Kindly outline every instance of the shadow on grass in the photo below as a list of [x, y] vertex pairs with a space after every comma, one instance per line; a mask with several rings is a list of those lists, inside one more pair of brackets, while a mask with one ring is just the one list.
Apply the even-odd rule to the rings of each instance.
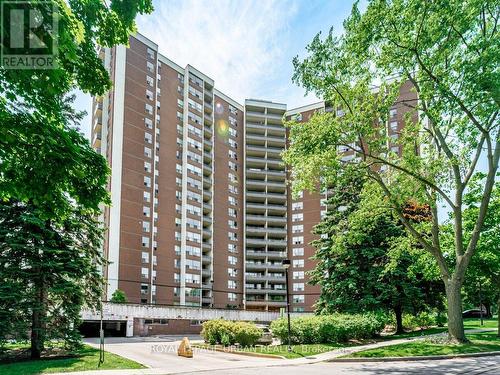
[[362, 351], [351, 354], [350, 357], [363, 357], [367, 358], [380, 357], [394, 357], [417, 356], [441, 355], [467, 354], [496, 351], [500, 351], [500, 338], [497, 337], [495, 332], [486, 332], [467, 335], [471, 343], [461, 344], [452, 344], [444, 342], [435, 342], [431, 340], [416, 341]]
[[[105, 362], [99, 366], [99, 350], [86, 346], [65, 356], [44, 358], [38, 360], [32, 360], [26, 359], [8, 363], [0, 362], [0, 374], [5, 375], [29, 375], [60, 372], [83, 371], [105, 369], [130, 369], [143, 368], [143, 366], [135, 362], [110, 353], [105, 353]], [[9, 359], [7, 357], [4, 361]]]

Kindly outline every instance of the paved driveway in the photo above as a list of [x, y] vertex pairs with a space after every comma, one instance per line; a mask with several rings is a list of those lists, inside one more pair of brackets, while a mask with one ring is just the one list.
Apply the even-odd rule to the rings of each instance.
[[[177, 349], [180, 343], [181, 337], [175, 336], [162, 336], [164, 337], [132, 338], [112, 338], [106, 339], [105, 350], [112, 353], [128, 358], [147, 366], [156, 369], [162, 368], [171, 372], [184, 372], [204, 370], [212, 370], [228, 368], [258, 366], [269, 364], [273, 364], [283, 360], [277, 359], [261, 358], [224, 353], [194, 348], [194, 358], [189, 358], [179, 357], [177, 354]], [[86, 339], [85, 342], [95, 347], [98, 347], [98, 339]], [[200, 336], [191, 336], [191, 340], [200, 340]]]

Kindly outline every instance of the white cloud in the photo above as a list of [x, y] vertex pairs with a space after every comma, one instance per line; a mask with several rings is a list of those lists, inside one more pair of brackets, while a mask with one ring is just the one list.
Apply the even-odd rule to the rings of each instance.
[[204, 1], [189, 0], [185, 1], [163, 1], [155, 3], [155, 12], [151, 15], [141, 16], [138, 20], [138, 31], [159, 45], [159, 52], [184, 67], [188, 63], [215, 80], [215, 85], [220, 91], [241, 102], [246, 98], [253, 97], [274, 100], [287, 100], [286, 88], [290, 86], [291, 63], [289, 53], [291, 36], [290, 25], [298, 10], [297, 2], [289, 1], [249, 0], [236, 2], [227, 0], [215, 1]]

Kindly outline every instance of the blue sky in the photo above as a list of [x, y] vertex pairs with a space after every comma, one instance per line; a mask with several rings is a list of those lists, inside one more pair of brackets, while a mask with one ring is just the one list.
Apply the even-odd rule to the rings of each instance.
[[[342, 31], [342, 22], [350, 13], [353, 2], [340, 0], [323, 1], [317, 0], [241, 0], [237, 1], [223, 0], [202, 1], [198, 0], [165, 0], [154, 2], [155, 11], [151, 14], [137, 18], [138, 31], [158, 44], [161, 53], [182, 66], [190, 64], [214, 79], [217, 88], [234, 99], [241, 102], [246, 98], [257, 98], [286, 103], [291, 108], [311, 103], [318, 100], [313, 96], [304, 97], [305, 91], [290, 81], [293, 73], [292, 60], [295, 55], [303, 56], [307, 45], [319, 31], [327, 33], [332, 26], [337, 34]], [[79, 110], [85, 110], [90, 114], [91, 100], [89, 96], [79, 93], [77, 97], [76, 105]], [[90, 132], [90, 119], [88, 115], [82, 122], [81, 129], [88, 136]]]

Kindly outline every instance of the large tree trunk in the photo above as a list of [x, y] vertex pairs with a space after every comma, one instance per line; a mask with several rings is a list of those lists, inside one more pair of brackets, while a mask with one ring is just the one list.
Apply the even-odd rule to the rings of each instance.
[[43, 284], [43, 281], [39, 281], [40, 285], [37, 286], [37, 290], [35, 304], [33, 307], [32, 316], [31, 339], [31, 359], [40, 359], [41, 353], [44, 349], [45, 336], [46, 332], [46, 323], [47, 301], [47, 297], [45, 287]]
[[500, 337], [500, 277], [498, 277], [497, 280], [498, 290], [497, 307], [497, 317], [498, 321], [497, 328], [498, 326], [497, 336]]
[[399, 334], [404, 333], [402, 318], [402, 312], [403, 314], [402, 307], [400, 306], [395, 306], [394, 309], [394, 311], [396, 319], [396, 334]]
[[448, 318], [448, 327], [449, 339], [454, 342], [459, 343], [464, 343], [469, 342], [465, 335], [463, 322], [462, 311], [461, 283], [452, 280], [446, 283], [446, 292], [448, 308], [447, 312]]
[[497, 313], [498, 325], [497, 323], [498, 329], [497, 336], [500, 337], [500, 294], [499, 294], [497, 302]]

